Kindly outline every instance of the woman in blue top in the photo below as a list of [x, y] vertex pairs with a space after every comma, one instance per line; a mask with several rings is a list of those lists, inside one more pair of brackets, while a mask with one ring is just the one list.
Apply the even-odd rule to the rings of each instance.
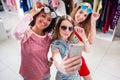
[[[70, 43], [78, 43], [79, 41], [78, 39], [74, 38], [73, 37], [74, 31], [73, 33], [74, 29], [75, 29], [76, 33], [77, 31], [79, 35], [80, 34], [81, 37], [82, 35], [82, 39], [85, 40], [86, 38], [85, 34], [84, 29], [80, 28], [75, 28], [74, 27], [74, 23], [71, 17], [67, 15], [63, 16], [58, 20], [58, 21], [55, 27], [54, 33], [53, 36], [53, 40], [51, 46], [53, 60], [56, 67], [58, 71], [57, 70], [56, 80], [81, 80], [81, 79], [77, 71], [77, 70], [80, 66], [80, 63], [77, 62], [77, 60], [71, 64], [66, 66], [63, 65], [67, 63], [64, 63], [65, 60], [69, 58], [68, 51], [69, 53], [69, 51], [68, 47]], [[68, 74], [67, 68], [72, 67], [70, 66], [75, 66], [71, 68], [72, 69], [68, 71], [73, 71]], [[83, 44], [84, 48], [86, 46], [87, 48], [87, 45], [84, 46]], [[76, 71], [73, 70], [77, 69], [76, 70]], [[80, 60], [82, 59], [77, 59]], [[78, 57], [80, 57], [79, 55]], [[78, 65], [79, 63], [79, 67]]]

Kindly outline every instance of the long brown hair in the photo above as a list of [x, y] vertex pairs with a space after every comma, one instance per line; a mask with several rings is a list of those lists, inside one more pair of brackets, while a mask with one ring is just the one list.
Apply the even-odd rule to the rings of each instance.
[[[70, 16], [66, 15], [63, 16], [58, 18], [60, 19], [58, 20], [57, 20], [54, 31], [52, 39], [55, 40], [56, 39], [60, 39], [60, 34], [59, 29], [62, 22], [62, 21], [67, 20], [74, 26], [74, 22], [72, 18]], [[68, 39], [68, 41], [72, 42], [73, 32], [72, 33]]]
[[[88, 37], [91, 27], [91, 12], [88, 16], [83, 22], [79, 23], [79, 26], [83, 28], [84, 28], [87, 38]], [[77, 6], [79, 7], [74, 8], [71, 13], [70, 15], [75, 21], [75, 16], [76, 12], [80, 9], [81, 6]]]

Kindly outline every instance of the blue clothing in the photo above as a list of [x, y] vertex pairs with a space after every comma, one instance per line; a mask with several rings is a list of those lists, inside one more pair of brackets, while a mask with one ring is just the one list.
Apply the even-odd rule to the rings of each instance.
[[[68, 50], [70, 42], [65, 42], [62, 40], [54, 40], [51, 45], [51, 49], [54, 50], [59, 50], [60, 52], [60, 54], [62, 58], [63, 59], [68, 52], [69, 48]], [[56, 80], [81, 80], [81, 79], [77, 71], [76, 71], [72, 74], [68, 75], [64, 74], [59, 71], [57, 71], [56, 78]]]
[[47, 77], [42, 80], [50, 80], [50, 75], [47, 76]]
[[[47, 77], [42, 80], [50, 80], [50, 77], [52, 76], [48, 75]], [[25, 79], [24, 78], [24, 80], [25, 80]]]

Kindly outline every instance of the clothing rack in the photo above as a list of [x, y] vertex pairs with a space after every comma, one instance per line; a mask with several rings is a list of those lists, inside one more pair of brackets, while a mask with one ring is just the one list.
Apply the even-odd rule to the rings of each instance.
[[[105, 17], [105, 19], [96, 26], [101, 26], [101, 24], [104, 26], [103, 28], [100, 27], [99, 29], [100, 29], [100, 30], [97, 29], [97, 36], [96, 37], [100, 39], [107, 40], [107, 41], [113, 41], [114, 38], [116, 36], [116, 33], [119, 36], [120, 34], [118, 34], [118, 30], [120, 27], [119, 23], [120, 23], [120, 20], [118, 20], [119, 19], [119, 14], [115, 14], [118, 13], [120, 10], [119, 6], [118, 6], [115, 8], [115, 6], [113, 6], [114, 8], [113, 9], [110, 8], [109, 12], [105, 12], [105, 16], [104, 17]], [[110, 22], [110, 19], [112, 19], [110, 15], [112, 14], [109, 14], [109, 18], [107, 13], [110, 13], [110, 10], [114, 10], [115, 12], [114, 16], [112, 15], [113, 18], [113, 23], [112, 22]], [[108, 11], [108, 7], [109, 5], [107, 4], [107, 7], [106, 8], [107, 8], [107, 11]], [[120, 0], [117, 1], [119, 3], [117, 5], [120, 4]], [[110, 2], [110, 0], [107, 0], [108, 2]], [[108, 21], [106, 22], [106, 18]], [[100, 31], [102, 29], [102, 31]], [[106, 29], [108, 29], [107, 31]], [[116, 11], [118, 11], [116, 12]], [[107, 15], [107, 17], [106, 16]], [[108, 24], [110, 24], [108, 25]], [[105, 8], [104, 8], [105, 9]], [[115, 10], [114, 10], [115, 9]], [[112, 13], [112, 12], [111, 13]], [[103, 16], [102, 16], [103, 17]], [[111, 23], [112, 23], [112, 24]], [[103, 24], [104, 24], [104, 25]], [[112, 28], [111, 28], [112, 27]], [[120, 30], [119, 31], [120, 31]]]

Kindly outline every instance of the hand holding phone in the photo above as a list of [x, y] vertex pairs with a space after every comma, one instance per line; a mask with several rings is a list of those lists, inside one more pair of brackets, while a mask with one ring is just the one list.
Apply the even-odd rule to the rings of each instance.
[[69, 44], [69, 52], [70, 56], [69, 54], [70, 57], [79, 56], [81, 57], [82, 55], [82, 45], [80, 44]]

